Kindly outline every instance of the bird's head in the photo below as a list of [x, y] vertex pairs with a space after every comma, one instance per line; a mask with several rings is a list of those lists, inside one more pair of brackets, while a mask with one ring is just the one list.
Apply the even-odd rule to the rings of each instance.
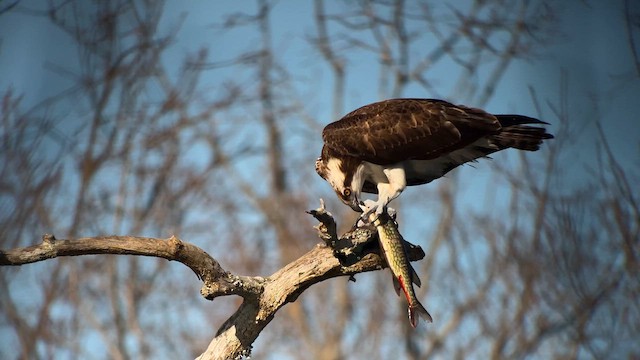
[[336, 158], [330, 158], [326, 160], [322, 158], [318, 158], [316, 161], [316, 172], [331, 185], [340, 200], [355, 211], [361, 212], [359, 196], [361, 185], [354, 181], [355, 175], [354, 177], [355, 171], [345, 166], [345, 162], [343, 160]]

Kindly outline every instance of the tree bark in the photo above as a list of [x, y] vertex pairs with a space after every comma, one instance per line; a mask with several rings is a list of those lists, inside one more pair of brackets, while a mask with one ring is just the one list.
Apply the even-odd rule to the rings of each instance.
[[[198, 358], [202, 360], [239, 358], [250, 355], [253, 342], [274, 317], [277, 311], [288, 303], [296, 301], [299, 295], [312, 285], [328, 279], [340, 276], [353, 276], [359, 273], [383, 269], [386, 265], [384, 258], [380, 256], [375, 228], [370, 225], [354, 228], [341, 236], [337, 236], [335, 222], [331, 214], [324, 209], [324, 202], [320, 208], [308, 212], [321, 222], [316, 228], [319, 236], [324, 242], [285, 266], [268, 277], [236, 275], [224, 270], [215, 259], [199, 247], [182, 241], [175, 236], [165, 239], [129, 236], [102, 236], [74, 239], [56, 240], [53, 235], [45, 234], [41, 243], [33, 246], [0, 251], [0, 265], [18, 266], [62, 256], [74, 256], [104, 254], [150, 256], [179, 262], [189, 267], [204, 282], [200, 293], [210, 301], [219, 296], [238, 295], [243, 298], [243, 302], [233, 315], [224, 322], [207, 348]], [[421, 248], [407, 243], [407, 254], [411, 261], [421, 260], [425, 255]]]

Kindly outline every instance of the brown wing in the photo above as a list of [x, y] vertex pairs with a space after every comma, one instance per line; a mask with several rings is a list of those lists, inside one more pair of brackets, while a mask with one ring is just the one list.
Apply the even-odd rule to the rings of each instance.
[[326, 145], [339, 154], [353, 156], [376, 164], [385, 165], [411, 159], [425, 160], [437, 158], [442, 154], [461, 148], [484, 136], [497, 133], [501, 127], [496, 117], [481, 110], [454, 105], [445, 101], [429, 99], [391, 99], [364, 106], [348, 114], [341, 119], [326, 126], [323, 132], [323, 138]]

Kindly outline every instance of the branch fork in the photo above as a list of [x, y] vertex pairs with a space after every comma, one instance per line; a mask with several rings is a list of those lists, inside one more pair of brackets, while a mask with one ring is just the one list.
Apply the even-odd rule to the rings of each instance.
[[[310, 286], [333, 277], [348, 276], [352, 279], [355, 274], [382, 269], [387, 266], [378, 246], [376, 228], [370, 224], [354, 228], [338, 237], [336, 222], [321, 199], [319, 209], [307, 211], [320, 222], [315, 228], [322, 243], [268, 277], [235, 275], [223, 269], [217, 261], [202, 249], [175, 236], [165, 239], [128, 236], [105, 236], [58, 240], [52, 234], [44, 234], [40, 244], [29, 247], [0, 251], [0, 265], [21, 265], [63, 256], [76, 256], [92, 254], [109, 254], [151, 256], [180, 262], [190, 268], [203, 283], [201, 295], [210, 301], [219, 296], [237, 295], [243, 297], [243, 302], [237, 310], [220, 328], [206, 350], [198, 359], [220, 359], [237, 358], [248, 355], [251, 350], [251, 345], [280, 308], [289, 302], [293, 302]], [[422, 259], [425, 255], [420, 247], [409, 245], [406, 251], [411, 262]]]

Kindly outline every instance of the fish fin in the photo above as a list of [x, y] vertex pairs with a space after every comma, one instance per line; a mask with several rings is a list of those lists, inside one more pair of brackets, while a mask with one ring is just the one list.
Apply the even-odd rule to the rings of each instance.
[[411, 265], [409, 266], [411, 273], [412, 281], [417, 287], [421, 287], [421, 281], [418, 275], [412, 266]]
[[395, 291], [398, 297], [399, 296], [400, 296], [401, 285], [400, 282], [393, 273], [391, 273], [392, 277], [393, 284]]
[[[405, 281], [402, 276], [398, 276], [397, 280], [399, 287], [399, 289], [395, 291], [399, 294], [397, 295], [400, 296], [399, 290], [402, 289], [403, 292], [408, 303], [411, 304], [411, 298], [407, 289], [407, 285]], [[408, 285], [408, 286], [412, 286], [410, 282]]]
[[431, 316], [428, 312], [422, 305], [420, 302], [416, 301], [416, 303], [409, 306], [408, 310], [409, 318], [410, 323], [413, 328], [417, 328], [419, 317], [422, 317], [425, 321], [430, 322], [434, 322]]

